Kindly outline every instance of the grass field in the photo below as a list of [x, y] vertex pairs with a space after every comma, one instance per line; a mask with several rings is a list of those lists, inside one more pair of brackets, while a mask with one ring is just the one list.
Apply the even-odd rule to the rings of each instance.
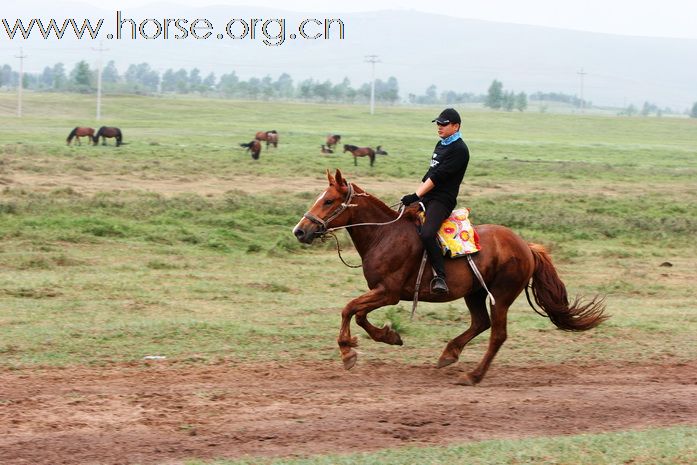
[[[183, 98], [107, 97], [103, 107], [103, 124], [121, 127], [127, 146], [66, 146], [65, 138], [75, 125], [99, 126], [93, 120], [94, 99], [80, 95], [30, 94], [26, 95], [23, 119], [13, 116], [14, 95], [0, 93], [0, 330], [0, 367], [6, 369], [133, 362], [153, 353], [199, 365], [224, 360], [335, 359], [340, 308], [367, 288], [360, 271], [343, 267], [330, 243], [306, 248], [295, 241], [290, 231], [326, 183], [325, 170], [340, 168], [348, 179], [392, 204], [417, 186], [437, 137], [430, 122], [439, 108], [380, 108], [372, 118], [364, 107]], [[613, 361], [692, 360], [697, 357], [697, 312], [695, 307], [697, 272], [697, 119], [639, 118], [464, 111], [462, 131], [473, 155], [458, 203], [471, 208], [474, 223], [500, 223], [549, 248], [571, 294], [605, 294], [611, 319], [595, 332], [563, 334], [529, 310], [523, 298], [516, 303], [509, 317], [509, 337], [495, 364]], [[408, 321], [409, 303], [374, 312], [377, 324], [388, 319], [399, 327], [407, 345], [399, 350], [365, 341], [366, 358], [424, 363], [436, 358], [446, 341], [460, 332], [470, 319], [463, 303], [420, 304], [417, 319]], [[390, 155], [379, 157], [373, 169], [361, 158], [356, 168], [349, 154], [319, 155], [319, 147], [328, 133], [340, 133], [344, 144], [382, 146]], [[251, 140], [255, 131], [274, 129], [281, 135], [278, 149], [264, 150], [256, 162], [238, 145]], [[543, 453], [558, 458], [544, 463], [621, 463], [623, 455], [614, 462], [577, 462], [565, 451], [547, 450]], [[473, 340], [474, 351], [481, 352], [487, 339]], [[695, 430], [675, 430], [693, 442]], [[356, 264], [360, 257], [348, 249], [346, 259]]]

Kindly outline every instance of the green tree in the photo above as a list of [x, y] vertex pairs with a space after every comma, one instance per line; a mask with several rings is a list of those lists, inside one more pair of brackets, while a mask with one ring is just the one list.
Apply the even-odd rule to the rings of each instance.
[[53, 90], [59, 90], [63, 89], [67, 86], [68, 80], [66, 74], [64, 65], [62, 63], [58, 63], [53, 66]]
[[223, 74], [220, 79], [218, 83], [218, 89], [222, 94], [226, 96], [231, 97], [235, 95], [237, 91], [237, 87], [239, 83], [239, 79], [234, 71], [227, 74]]
[[499, 109], [503, 106], [504, 102], [503, 84], [499, 80], [494, 80], [490, 86], [488, 90], [487, 96], [484, 105], [487, 107], [494, 109]]
[[520, 93], [515, 96], [515, 107], [518, 111], [522, 112], [527, 109], [528, 105], [528, 100], [527, 95], [523, 92]]
[[87, 63], [83, 60], [76, 64], [70, 74], [70, 80], [72, 89], [81, 93], [86, 93], [92, 91], [92, 74]]
[[115, 84], [119, 82], [120, 77], [114, 61], [110, 60], [106, 66], [102, 71], [102, 82], [106, 84]]
[[690, 115], [690, 117], [695, 118], [697, 118], [697, 102], [695, 102], [692, 108]]

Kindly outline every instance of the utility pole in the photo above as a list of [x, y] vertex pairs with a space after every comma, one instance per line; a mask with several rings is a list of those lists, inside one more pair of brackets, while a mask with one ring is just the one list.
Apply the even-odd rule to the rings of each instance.
[[589, 73], [584, 72], [583, 68], [581, 68], [580, 72], [576, 72], [580, 77], [580, 85], [581, 113], [585, 112], [584, 111], [585, 104], [584, 97], [584, 76]]
[[375, 64], [380, 62], [377, 55], [369, 55], [365, 57], [365, 61], [372, 64], [372, 73], [371, 86], [370, 109], [370, 114], [373, 115], [374, 113], [375, 88]]
[[22, 108], [23, 86], [23, 64], [24, 58], [29, 57], [23, 53], [23, 49], [20, 47], [20, 55], [14, 57], [21, 59], [20, 60], [19, 80], [18, 85], [18, 98], [17, 115], [20, 119], [22, 116]]
[[98, 64], [97, 65], [98, 69], [97, 84], [97, 99], [96, 116], [96, 120], [99, 121], [101, 117], [101, 104], [102, 82], [102, 52], [109, 50], [104, 48], [103, 47], [103, 42], [100, 42], [99, 48], [94, 50], [99, 52]]

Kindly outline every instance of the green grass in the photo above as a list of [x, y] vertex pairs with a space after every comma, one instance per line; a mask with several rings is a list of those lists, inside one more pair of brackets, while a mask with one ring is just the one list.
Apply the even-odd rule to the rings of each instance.
[[259, 458], [228, 461], [187, 461], [186, 465], [376, 465], [443, 465], [460, 464], [483, 465], [606, 465], [624, 464], [647, 465], [688, 465], [697, 461], [697, 427], [679, 427], [644, 431], [570, 436], [512, 440], [491, 440], [459, 445], [419, 448], [415, 447], [382, 450], [378, 452], [343, 455], [334, 455], [287, 459], [266, 459]]
[[[105, 97], [102, 123], [122, 127], [127, 146], [65, 146], [65, 137], [74, 125], [95, 125], [91, 96], [26, 93], [24, 119], [14, 118], [14, 95], [1, 93], [0, 100], [0, 356], [1, 369], [139, 362], [146, 355], [164, 355], [171, 360], [203, 365], [220, 360], [250, 361], [338, 359], [336, 340], [342, 306], [367, 288], [361, 271], [343, 267], [331, 243], [300, 246], [290, 230], [326, 184], [325, 169], [340, 168], [349, 180], [393, 203], [419, 183], [436, 138], [429, 122], [440, 108], [379, 108], [375, 118], [359, 106], [120, 96]], [[697, 119], [641, 118], [463, 111], [463, 133], [473, 155], [458, 204], [471, 207], [474, 223], [504, 223], [527, 239], [548, 246], [571, 295], [605, 295], [611, 319], [593, 331], [576, 335], [558, 331], [519, 299], [509, 312], [509, 338], [495, 361], [502, 365], [693, 360], [697, 355], [695, 303], [697, 210]], [[686, 427], [606, 434], [490, 441], [436, 448], [409, 448], [343, 456], [212, 462], [216, 464], [452, 464], [687, 464], [696, 461], [696, 429]], [[379, 325], [388, 321], [402, 333], [405, 345], [396, 349], [361, 338], [362, 359], [422, 364], [434, 361], [447, 341], [464, 330], [470, 319], [463, 302], [441, 304], [420, 303], [415, 321], [409, 321], [410, 302], [375, 311], [370, 320]], [[348, 154], [319, 155], [319, 146], [329, 132], [342, 134], [342, 142], [383, 147], [389, 152], [371, 169], [363, 158], [355, 168]], [[238, 146], [260, 129], [280, 131], [279, 149], [264, 150], [257, 163]], [[478, 362], [487, 342], [484, 334], [462, 353], [463, 364]], [[345, 235], [340, 238], [347, 261], [360, 261]]]
[[[331, 243], [301, 246], [289, 232], [326, 183], [323, 171], [340, 167], [350, 180], [392, 202], [418, 184], [436, 137], [429, 122], [438, 108], [381, 108], [372, 119], [365, 108], [355, 106], [122, 96], [109, 96], [103, 108], [104, 124], [122, 126], [127, 146], [66, 146], [64, 140], [72, 126], [92, 124], [92, 97], [28, 93], [23, 120], [0, 114], [0, 183], [0, 284], [1, 366], [92, 364], [131, 361], [156, 352], [174, 358], [266, 360], [289, 358], [334, 358], [340, 307], [367, 288], [360, 271], [341, 266]], [[697, 344], [687, 328], [695, 296], [694, 237], [697, 232], [696, 146], [697, 122], [693, 120], [463, 111], [463, 132], [473, 154], [459, 202], [472, 208], [474, 222], [506, 224], [528, 239], [549, 247], [571, 294], [606, 294], [611, 320], [596, 331], [576, 336], [558, 332], [519, 301], [511, 312], [509, 340], [497, 360], [512, 363], [615, 359], [650, 360], [658, 354], [681, 358], [697, 357]], [[418, 318], [410, 323], [407, 303], [376, 312], [371, 319], [398, 325], [407, 345], [399, 350], [365, 341], [366, 357], [403, 360], [430, 359], [468, 323], [468, 314], [461, 301], [443, 305], [420, 304]], [[320, 155], [318, 148], [329, 132], [340, 133], [346, 143], [382, 145], [391, 155], [379, 157], [373, 169], [361, 158], [357, 168], [348, 154]], [[265, 150], [257, 163], [238, 146], [261, 128], [280, 131], [280, 148]], [[356, 264], [359, 260], [345, 235], [341, 242], [348, 260]], [[476, 339], [466, 357], [478, 359], [486, 338]], [[13, 108], [12, 95], [1, 94], [0, 108]], [[539, 350], [540, 330], [548, 344], [559, 349]], [[658, 267], [664, 260], [676, 264], [671, 268]]]

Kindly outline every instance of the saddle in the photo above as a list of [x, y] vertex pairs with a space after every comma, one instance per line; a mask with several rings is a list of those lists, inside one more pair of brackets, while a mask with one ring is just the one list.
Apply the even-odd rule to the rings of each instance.
[[[477, 233], [474, 229], [468, 217], [470, 209], [468, 208], [454, 210], [448, 218], [443, 222], [437, 235], [439, 244], [444, 256], [452, 258], [456, 258], [475, 253], [480, 251], [479, 237]], [[422, 210], [419, 214], [422, 224], [425, 218], [425, 214]]]

